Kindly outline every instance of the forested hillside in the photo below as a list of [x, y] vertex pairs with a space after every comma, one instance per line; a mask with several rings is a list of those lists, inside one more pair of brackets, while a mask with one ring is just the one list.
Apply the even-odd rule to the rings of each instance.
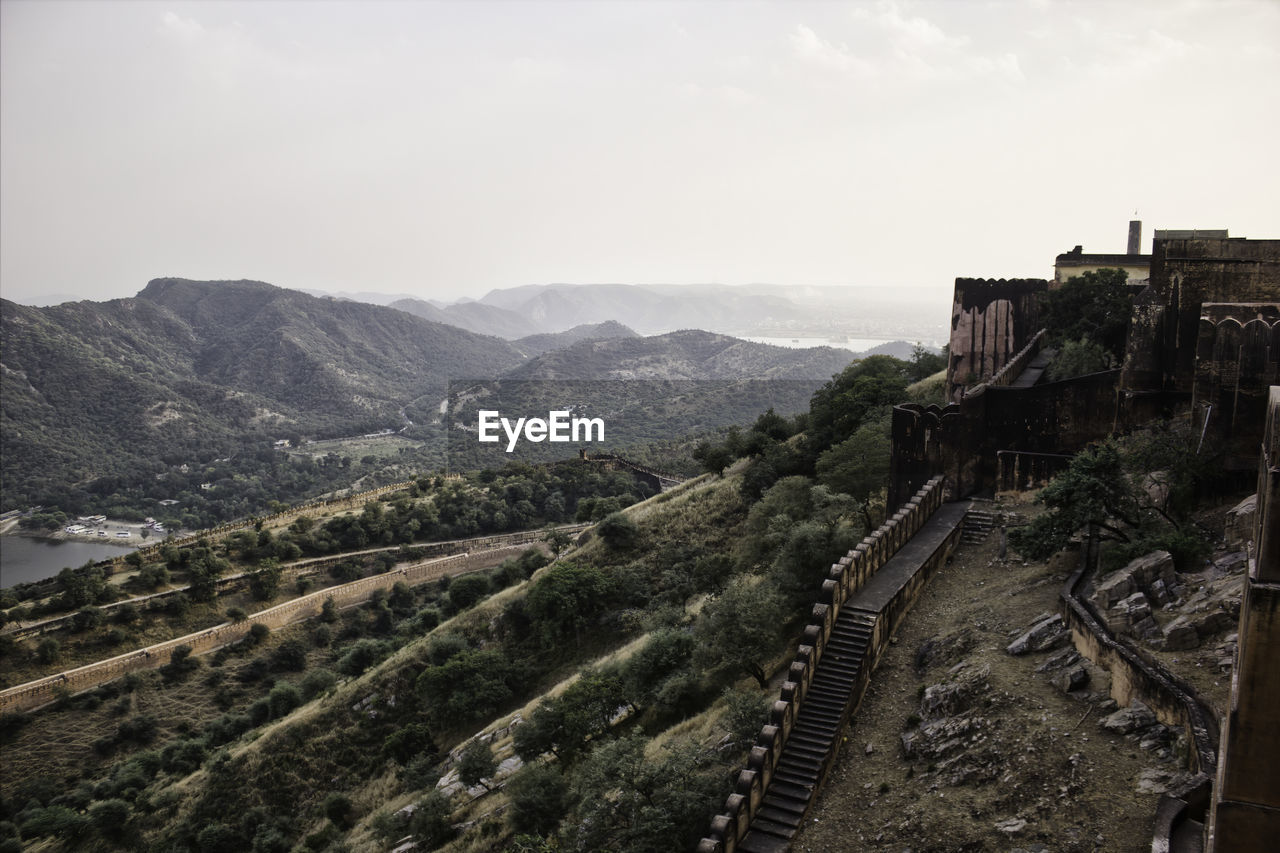
[[[324, 849], [383, 851], [411, 835], [423, 850], [686, 850], [704, 830], [764, 716], [769, 682], [831, 561], [882, 519], [889, 404], [932, 392], [912, 383], [935, 365], [877, 356], [852, 365], [817, 390], [809, 411], [791, 419], [769, 412], [697, 452], [708, 474], [623, 511], [578, 497], [574, 516], [600, 520], [582, 543], [539, 570], [537, 560], [512, 561], [487, 580], [401, 590], [322, 623], [256, 637], [229, 653], [171, 670], [161, 679], [102, 690], [97, 703], [68, 702], [52, 716], [7, 721], [3, 734], [17, 745], [48, 742], [59, 713], [90, 714], [96, 758], [70, 782], [51, 784], [35, 775], [7, 791], [4, 809], [22, 837], [70, 850], [115, 843], [133, 849], [206, 851]], [[294, 539], [299, 549], [364, 545], [351, 523], [395, 543], [403, 526], [446, 517], [411, 498], [351, 518], [267, 538], [272, 547]], [[496, 514], [554, 504], [550, 481], [527, 466], [478, 474]], [[231, 551], [259, 548], [251, 535]]]
[[[814, 387], [847, 364], [852, 355], [840, 349], [789, 350], [692, 330], [644, 339], [615, 322], [510, 342], [416, 317], [392, 308], [313, 296], [252, 281], [201, 282], [169, 278], [154, 280], [135, 298], [34, 308], [0, 300], [0, 370], [4, 389], [0, 427], [4, 510], [44, 504], [55, 528], [63, 515], [104, 512], [128, 517], [159, 516], [158, 500], [179, 501], [165, 513], [174, 526], [201, 526], [264, 511], [274, 501], [295, 501], [350, 484], [392, 481], [446, 465], [444, 432], [434, 424], [450, 380], [518, 379], [804, 380], [784, 395], [704, 387], [673, 399], [628, 393], [619, 436], [631, 443], [667, 440], [749, 419], [766, 407], [798, 412]], [[300, 442], [384, 431], [400, 432], [404, 441], [355, 451]], [[469, 446], [450, 455], [454, 467], [502, 463]], [[289, 439], [291, 454], [272, 453], [272, 445]]]
[[318, 298], [256, 282], [197, 282], [163, 278], [152, 282], [137, 297], [101, 303], [81, 302], [39, 309], [2, 301], [3, 467], [5, 508], [34, 503], [62, 504], [65, 490], [106, 478], [137, 482], [140, 471], [149, 477], [181, 464], [202, 464], [283, 437], [323, 437], [405, 427], [417, 401], [428, 414], [442, 396], [450, 376], [494, 376], [519, 363], [523, 357], [504, 341], [429, 322], [389, 308]]

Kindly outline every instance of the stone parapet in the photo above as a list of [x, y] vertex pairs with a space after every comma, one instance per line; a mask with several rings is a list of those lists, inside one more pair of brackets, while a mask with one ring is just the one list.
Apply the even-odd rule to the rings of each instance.
[[[900, 548], [909, 541], [944, 502], [942, 477], [935, 477], [918, 490], [897, 513], [831, 566], [801, 636], [799, 648], [789, 667], [778, 698], [771, 707], [767, 724], [761, 730], [744, 769], [736, 777], [734, 792], [729, 796], [721, 813], [712, 820], [710, 831], [696, 849], [701, 853], [728, 853], [737, 849], [758, 810], [803, 703], [839, 613]], [[867, 656], [872, 662], [889, 637], [890, 628], [905, 605], [900, 594], [892, 596], [884, 608], [895, 618], [876, 620], [876, 613], [867, 613], [868, 623], [873, 625]], [[860, 696], [869, 681], [870, 665], [864, 665], [855, 691]], [[909, 594], [919, 593], [911, 583], [902, 586]]]

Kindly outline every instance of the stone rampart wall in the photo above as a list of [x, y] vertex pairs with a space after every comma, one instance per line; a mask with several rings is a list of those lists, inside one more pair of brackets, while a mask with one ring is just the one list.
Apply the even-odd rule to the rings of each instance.
[[[545, 530], [539, 529], [482, 537], [407, 545], [420, 553], [420, 558], [434, 557], [462, 551], [469, 552], [539, 542], [545, 534]], [[398, 553], [406, 546], [397, 545], [300, 560], [283, 565], [282, 582], [312, 575], [346, 560], [375, 554]], [[67, 627], [75, 617], [73, 612], [21, 628], [11, 628], [0, 633], [15, 641], [25, 639]], [[164, 600], [187, 591], [188, 587], [184, 586], [157, 593], [125, 599], [99, 606], [106, 613], [125, 604], [142, 605]], [[219, 596], [247, 585], [253, 573], [245, 572], [217, 579], [216, 587]], [[576, 533], [591, 527], [590, 522], [558, 526], [554, 529], [569, 533]]]
[[[924, 525], [942, 503], [943, 485], [940, 476], [928, 482], [887, 521], [831, 567], [801, 638], [797, 654], [788, 669], [787, 677], [751, 752], [745, 769], [740, 771], [722, 812], [713, 819], [710, 834], [698, 846], [699, 853], [731, 853], [748, 830], [752, 817], [757, 813], [798, 714], [839, 613], [888, 559]], [[932, 569], [914, 576], [881, 611], [866, 613], [873, 620], [872, 635], [854, 692], [854, 707], [865, 690], [875, 663], [905, 610], [909, 607]], [[936, 567], [945, 546], [925, 565]]]
[[[1280, 319], [1273, 316], [1280, 312], [1280, 304], [1244, 306], [1205, 306], [1207, 316], [1201, 316], [1196, 344], [1195, 377], [1192, 397], [1193, 421], [1203, 425], [1207, 435], [1226, 448], [1228, 468], [1250, 471], [1255, 467], [1267, 412], [1267, 399], [1270, 386], [1280, 383]], [[1245, 316], [1222, 316], [1231, 307], [1243, 309], [1236, 312]]]
[[943, 473], [951, 499], [960, 499], [982, 491], [996, 489], [999, 483], [998, 452], [1011, 451], [1042, 454], [1057, 453], [1069, 455], [1111, 433], [1118, 369], [1019, 389], [985, 384], [945, 407], [904, 404], [894, 408], [892, 418], [892, 448], [889, 503], [902, 501], [936, 473]]
[[53, 701], [64, 692], [74, 693], [93, 688], [134, 671], [155, 668], [169, 662], [174, 649], [183, 645], [190, 646], [196, 656], [244, 639], [253, 623], [262, 623], [273, 629], [319, 615], [326, 599], [332, 598], [339, 608], [358, 605], [368, 600], [375, 590], [388, 589], [402, 581], [412, 586], [489, 567], [527, 549], [527, 542], [500, 548], [427, 560], [399, 567], [388, 572], [312, 593], [252, 614], [244, 622], [223, 624], [111, 658], [0, 691], [0, 713], [36, 708]]
[[[165, 546], [188, 547], [196, 544], [203, 539], [210, 540], [236, 532], [254, 528], [260, 521], [265, 527], [290, 522], [300, 516], [321, 509], [327, 512], [336, 512], [348, 509], [362, 508], [364, 503], [392, 492], [405, 489], [412, 485], [411, 480], [372, 489], [349, 496], [330, 500], [313, 500], [265, 517], [255, 517], [229, 522], [181, 537], [169, 537], [155, 541], [130, 553], [136, 553], [145, 561], [155, 561], [160, 559], [160, 549]], [[56, 594], [58, 590], [56, 577], [23, 585], [23, 600], [45, 597]], [[95, 567], [101, 568], [108, 576], [127, 569], [126, 555], [95, 562]]]

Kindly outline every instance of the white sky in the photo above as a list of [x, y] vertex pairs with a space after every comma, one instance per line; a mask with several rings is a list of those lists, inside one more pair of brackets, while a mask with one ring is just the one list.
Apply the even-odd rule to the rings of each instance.
[[24, 302], [134, 295], [151, 277], [255, 278], [286, 287], [397, 292], [447, 299], [520, 284], [551, 282], [848, 284], [921, 289], [921, 297], [948, 294], [955, 275], [1048, 277], [1054, 256], [1079, 243], [1094, 252], [1123, 252], [1128, 220], [1137, 208], [1147, 245], [1153, 228], [1227, 227], [1235, 237], [1280, 238], [1280, 3], [1261, 0], [1098, 2], [621, 2], [144, 2], [3, 0], [0, 4], [0, 294]]

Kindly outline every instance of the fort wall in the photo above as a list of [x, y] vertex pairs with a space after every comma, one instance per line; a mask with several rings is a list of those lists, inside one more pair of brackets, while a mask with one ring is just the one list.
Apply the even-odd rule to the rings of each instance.
[[230, 622], [0, 691], [0, 713], [37, 708], [55, 700], [65, 693], [72, 694], [93, 688], [135, 671], [157, 668], [169, 662], [175, 649], [181, 646], [190, 646], [193, 655], [204, 654], [245, 639], [256, 622], [274, 629], [319, 615], [327, 599], [332, 598], [339, 609], [365, 603], [379, 589], [389, 590], [399, 581], [412, 586], [493, 566], [508, 557], [519, 556], [529, 545], [519, 544], [495, 549], [432, 559], [398, 567], [391, 571], [306, 595], [252, 614], [243, 622]]
[[[902, 619], [936, 568], [945, 562], [959, 542], [960, 528], [958, 522], [919, 566], [870, 608], [854, 598], [898, 550], [915, 536], [942, 504], [943, 486], [940, 476], [928, 482], [887, 521], [831, 567], [809, 621], [767, 723], [762, 729], [721, 813], [713, 819], [710, 833], [698, 844], [698, 853], [731, 853], [736, 850], [758, 812], [817, 669], [843, 607], [858, 609], [870, 628], [870, 638], [846, 712], [854, 711], [867, 687], [873, 667]], [[830, 764], [830, 754], [815, 782], [815, 790], [820, 787]]]
[[1280, 386], [1270, 388], [1264, 437], [1258, 465], [1257, 509], [1247, 577], [1241, 604], [1236, 665], [1232, 677], [1231, 700], [1222, 738], [1222, 758], [1218, 770], [1206, 849], [1212, 853], [1259, 853], [1274, 849], [1274, 840], [1280, 833], [1280, 730], [1275, 721], [1276, 708], [1280, 707], [1280, 670], [1275, 663], [1280, 654]]

